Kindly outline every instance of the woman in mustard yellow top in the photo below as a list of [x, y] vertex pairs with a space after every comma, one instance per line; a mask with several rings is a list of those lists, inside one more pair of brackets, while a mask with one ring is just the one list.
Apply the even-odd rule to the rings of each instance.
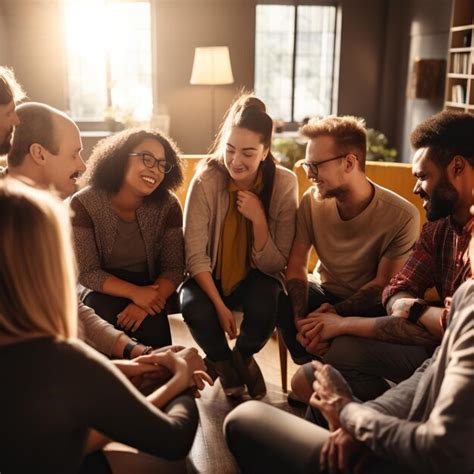
[[[190, 187], [185, 208], [185, 244], [187, 269], [189, 276], [181, 291], [182, 314], [195, 339], [207, 354], [207, 365], [219, 375], [226, 396], [241, 396], [246, 385], [250, 396], [260, 399], [266, 392], [263, 377], [253, 357], [264, 345], [274, 329], [278, 299], [282, 286], [281, 273], [285, 268], [294, 236], [295, 218], [297, 203], [297, 183], [293, 173], [277, 165], [270, 151], [273, 123], [267, 114], [263, 102], [252, 95], [244, 94], [235, 101], [227, 113], [216, 140], [213, 154], [203, 162]], [[239, 307], [244, 313], [239, 334], [232, 309]], [[234, 350], [230, 351], [225, 334], [232, 339], [237, 338]]]

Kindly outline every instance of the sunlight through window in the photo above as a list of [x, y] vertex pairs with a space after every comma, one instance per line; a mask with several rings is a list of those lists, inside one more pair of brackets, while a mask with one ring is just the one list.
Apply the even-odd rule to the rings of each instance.
[[74, 119], [85, 121], [103, 120], [108, 117], [123, 121], [145, 121], [150, 119], [153, 109], [152, 81], [151, 16], [149, 1], [91, 0], [66, 0], [65, 5], [65, 25], [67, 42], [70, 112]]

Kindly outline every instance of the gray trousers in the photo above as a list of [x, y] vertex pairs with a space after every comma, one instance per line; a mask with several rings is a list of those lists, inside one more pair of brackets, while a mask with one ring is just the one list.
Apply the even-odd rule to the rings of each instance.
[[[329, 431], [286, 412], [258, 401], [249, 401], [235, 408], [226, 418], [224, 424], [224, 432], [228, 446], [243, 473], [302, 474], [316, 474], [321, 472], [319, 462], [320, 452], [329, 435]], [[368, 474], [394, 474], [408, 471], [392, 463], [372, 458], [364, 470]]]
[[[431, 357], [432, 352], [421, 346], [412, 345], [396, 344], [365, 338], [353, 336], [341, 336], [334, 339], [329, 350], [322, 358], [323, 362], [331, 365], [339, 370], [351, 387], [354, 395], [362, 401], [372, 400], [383, 393], [390, 387], [386, 379], [398, 383], [408, 378], [427, 358]], [[310, 362], [303, 367], [310, 383], [314, 380], [312, 368]]]
[[270, 472], [274, 474], [282, 473], [319, 473], [319, 454], [322, 447], [329, 436], [328, 431], [293, 415], [261, 402], [250, 401], [237, 406], [226, 418], [224, 424], [224, 432], [228, 446], [243, 473], [261, 473]]

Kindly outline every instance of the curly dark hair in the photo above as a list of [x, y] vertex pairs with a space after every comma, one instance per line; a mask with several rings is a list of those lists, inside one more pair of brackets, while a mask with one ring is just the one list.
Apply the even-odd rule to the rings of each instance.
[[430, 159], [442, 169], [446, 168], [454, 156], [459, 155], [464, 157], [473, 168], [474, 164], [474, 115], [468, 113], [464, 113], [451, 111], [443, 111], [429, 118], [416, 127], [411, 136], [411, 144], [415, 149], [426, 148], [430, 148]]
[[81, 186], [88, 185], [105, 191], [114, 194], [118, 192], [122, 186], [129, 157], [129, 153], [142, 142], [147, 139], [154, 139], [162, 145], [165, 151], [165, 160], [173, 164], [171, 171], [165, 175], [161, 184], [144, 200], [159, 200], [166, 192], [176, 190], [183, 183], [183, 165], [179, 155], [179, 150], [173, 140], [156, 130], [132, 128], [122, 131], [99, 141], [93, 150], [87, 164], [87, 170], [82, 177], [80, 182]]

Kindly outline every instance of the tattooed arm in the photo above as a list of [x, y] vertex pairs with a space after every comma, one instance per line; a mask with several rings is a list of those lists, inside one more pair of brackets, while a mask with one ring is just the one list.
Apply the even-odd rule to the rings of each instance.
[[374, 339], [386, 342], [413, 345], [420, 345], [432, 348], [438, 344], [441, 338], [436, 335], [431, 333], [422, 323], [414, 324], [404, 318], [392, 316], [385, 316], [373, 318], [357, 317], [342, 317], [333, 313], [320, 313], [315, 317], [320, 319], [322, 327], [319, 334], [322, 341], [327, 341], [341, 335], [350, 335]]
[[376, 306], [381, 305], [381, 297], [384, 286], [372, 282], [363, 287], [358, 291], [348, 298], [334, 305], [334, 309], [338, 314], [343, 316], [354, 315], [364, 315]]
[[305, 281], [297, 279], [292, 279], [287, 281], [287, 288], [290, 299], [292, 304], [293, 314], [296, 319], [300, 318], [304, 318], [307, 314], [308, 298], [308, 280]]
[[381, 305], [381, 298], [384, 287], [388, 284], [390, 280], [403, 266], [407, 257], [396, 259], [390, 259], [386, 257], [382, 257], [378, 265], [375, 278], [367, 283], [354, 294], [350, 297], [339, 303], [334, 306], [335, 311], [339, 314], [344, 316], [353, 315], [357, 315], [366, 316], [369, 311], [374, 309], [376, 306]]
[[303, 318], [307, 316], [308, 293], [307, 264], [311, 248], [310, 244], [294, 241], [288, 262], [286, 274], [286, 285], [291, 302], [295, 319]]

